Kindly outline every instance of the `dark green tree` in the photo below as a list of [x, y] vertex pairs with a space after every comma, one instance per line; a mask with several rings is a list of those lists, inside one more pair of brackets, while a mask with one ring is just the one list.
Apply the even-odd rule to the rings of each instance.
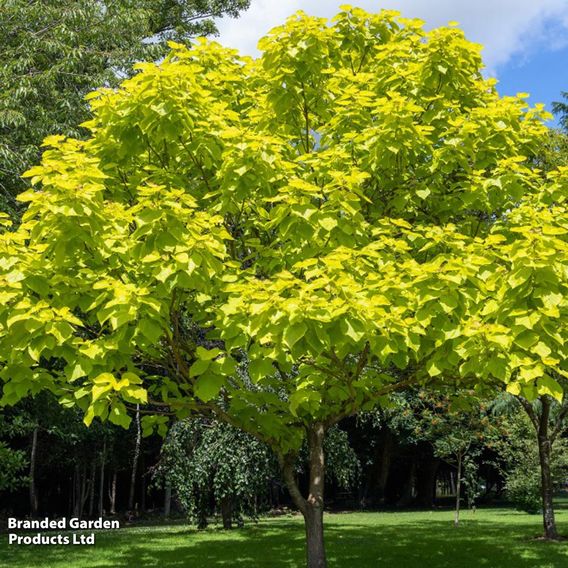
[[552, 109], [553, 113], [559, 117], [559, 122], [560, 126], [563, 130], [568, 131], [568, 91], [562, 91], [561, 94], [564, 100], [562, 101], [556, 101], [552, 103]]
[[[244, 516], [254, 518], [271, 504], [270, 488], [273, 484], [283, 486], [280, 476], [277, 459], [269, 447], [250, 435], [228, 424], [204, 418], [180, 420], [172, 426], [162, 448], [161, 458], [153, 473], [157, 483], [173, 490], [184, 511], [201, 529], [207, 525], [207, 517], [215, 513], [221, 513], [223, 528], [232, 529], [233, 522], [242, 523]], [[328, 431], [324, 445], [327, 464], [326, 479], [345, 489], [353, 487], [358, 482], [359, 462], [349, 443], [346, 432], [335, 427]], [[307, 474], [308, 450], [304, 446], [296, 468], [296, 475]]]
[[0, 8], [0, 52], [2, 59], [0, 70], [0, 208], [13, 214], [18, 209], [13, 197], [24, 187], [20, 175], [39, 159], [41, 141], [48, 135], [57, 133], [75, 137], [83, 135], [79, 124], [87, 119], [89, 111], [83, 99], [88, 92], [100, 86], [115, 86], [137, 60], [157, 60], [165, 54], [168, 40], [187, 42], [190, 38], [217, 33], [214, 18], [226, 15], [235, 17], [250, 4], [248, 0], [2, 0]]

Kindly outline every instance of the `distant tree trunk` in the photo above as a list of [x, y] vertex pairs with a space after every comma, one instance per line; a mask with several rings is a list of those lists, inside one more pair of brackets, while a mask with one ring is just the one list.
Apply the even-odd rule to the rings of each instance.
[[99, 516], [103, 517], [104, 507], [104, 475], [106, 456], [106, 439], [104, 439], [102, 452], [101, 453], [100, 475], [99, 478], [99, 497], [98, 510]]
[[291, 495], [292, 499], [303, 515], [305, 523], [307, 564], [308, 568], [327, 568], [324, 541], [323, 512], [324, 502], [324, 469], [325, 465], [323, 445], [325, 430], [323, 423], [316, 423], [308, 429], [309, 469], [309, 494], [307, 500], [303, 497], [298, 487], [295, 477], [294, 466], [296, 455], [281, 456], [280, 460], [284, 479]]
[[76, 463], [73, 469], [73, 516], [78, 518], [79, 514], [79, 465], [80, 464]]
[[456, 487], [453, 470], [452, 469], [449, 473], [449, 491], [450, 495], [455, 495], [456, 491]]
[[85, 505], [87, 501], [89, 493], [89, 485], [87, 475], [87, 465], [83, 464], [81, 473], [80, 492], [81, 497], [80, 500], [80, 506], [79, 515], [81, 519], [84, 514]]
[[144, 452], [141, 452], [140, 457], [140, 473], [141, 471], [140, 477], [141, 485], [140, 504], [140, 508], [141, 512], [145, 512], [146, 508], [146, 485], [145, 462], [145, 456]]
[[439, 465], [439, 459], [435, 458], [431, 452], [421, 461], [416, 481], [416, 490], [417, 494], [416, 499], [417, 504], [423, 507], [432, 508], [434, 504], [436, 489], [436, 482]]
[[360, 503], [363, 508], [370, 506], [373, 507], [379, 505], [384, 502], [386, 489], [392, 456], [393, 436], [389, 429], [385, 429], [380, 433], [379, 442], [375, 446], [370, 462], [371, 464], [368, 470], [361, 488], [360, 497]]
[[233, 505], [232, 498], [230, 497], [224, 497], [221, 501], [220, 505], [222, 518], [223, 528], [227, 530], [232, 529]]
[[376, 491], [374, 500], [376, 504], [381, 504], [384, 500], [386, 487], [388, 480], [392, 458], [393, 436], [390, 430], [387, 429], [384, 436], [383, 445], [381, 454], [380, 467], [378, 475]]
[[548, 539], [554, 540], [558, 539], [558, 535], [555, 518], [555, 514], [553, 504], [553, 485], [551, 473], [551, 450], [549, 440], [539, 438], [539, 454], [541, 469], [541, 488], [543, 512], [543, 516], [544, 536]]
[[36, 457], [37, 453], [38, 437], [39, 426], [36, 426], [33, 431], [32, 436], [31, 452], [30, 457], [29, 480], [30, 509], [32, 516], [36, 516], [38, 512], [38, 497], [36, 483]]
[[558, 535], [553, 504], [553, 485], [551, 467], [551, 454], [552, 444], [549, 435], [550, 400], [546, 396], [542, 396], [541, 399], [542, 410], [539, 422], [538, 439], [539, 457], [541, 472], [541, 488], [543, 515], [544, 536], [548, 539], [553, 540], [558, 539]]
[[208, 524], [207, 516], [208, 504], [207, 499], [205, 494], [200, 494], [202, 495], [198, 495], [197, 520], [197, 528], [201, 530], [207, 528]]
[[116, 512], [116, 492], [117, 474], [116, 469], [113, 473], [111, 485], [109, 493], [110, 509], [110, 514], [115, 516]]
[[463, 457], [462, 452], [458, 452], [457, 457], [457, 464], [456, 487], [456, 502], [455, 509], [454, 526], [458, 527], [459, 523], [460, 506], [461, 490], [462, 464]]
[[549, 430], [549, 425], [551, 406], [551, 400], [548, 395], [543, 395], [539, 397], [541, 407], [540, 414], [535, 410], [530, 402], [521, 397], [516, 397], [525, 410], [534, 426], [537, 434], [541, 479], [541, 491], [544, 537], [550, 540], [557, 540], [559, 537], [557, 529], [553, 504], [553, 484], [551, 466], [551, 456], [553, 443], [562, 425], [562, 421], [566, 415], [566, 410], [564, 407], [557, 419], [557, 423], [552, 433]]
[[413, 458], [408, 472], [408, 476], [406, 481], [400, 498], [397, 503], [397, 505], [402, 506], [407, 506], [412, 502], [413, 498], [416, 476], [416, 460]]
[[91, 464], [91, 471], [89, 487], [89, 504], [88, 513], [89, 517], [93, 517], [94, 507], [95, 481], [96, 481], [96, 460], [94, 455]]
[[165, 518], [169, 518], [171, 510], [171, 506], [172, 490], [171, 485], [168, 483], [165, 488], [164, 499], [164, 516]]
[[136, 428], [136, 433], [135, 446], [132, 466], [131, 475], [129, 497], [128, 504], [128, 508], [131, 512], [134, 508], [134, 504], [136, 483], [137, 468], [140, 454], [141, 438], [141, 431], [140, 416], [139, 405], [136, 405], [136, 412], [135, 420]]
[[80, 467], [79, 463], [76, 463], [74, 468], [73, 485], [73, 516], [79, 518], [81, 514], [81, 502], [82, 498], [81, 483], [81, 476]]

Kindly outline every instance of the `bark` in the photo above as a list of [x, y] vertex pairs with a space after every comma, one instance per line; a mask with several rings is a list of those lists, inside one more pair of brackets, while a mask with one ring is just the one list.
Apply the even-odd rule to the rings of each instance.
[[372, 465], [368, 473], [361, 501], [363, 507], [370, 506], [374, 507], [382, 504], [385, 500], [386, 490], [392, 459], [392, 452], [394, 437], [389, 429], [385, 429], [381, 436], [381, 443], [376, 446], [373, 454]]
[[84, 508], [88, 498], [88, 492], [89, 486], [87, 478], [87, 467], [84, 463], [83, 466], [80, 478], [80, 498], [79, 517], [82, 518], [84, 513]]
[[294, 464], [296, 455], [289, 455], [282, 458], [281, 463], [283, 476], [293, 501], [303, 515], [305, 523], [307, 568], [326, 568], [327, 565], [324, 542], [323, 517], [324, 495], [324, 482], [325, 464], [323, 446], [325, 428], [322, 423], [316, 423], [308, 429], [309, 469], [309, 493], [307, 499], [302, 496], [296, 481], [294, 471]]
[[223, 528], [231, 531], [232, 527], [233, 505], [231, 497], [226, 497], [221, 500], [221, 512], [222, 518]]
[[87, 466], [85, 465], [81, 468], [80, 464], [75, 464], [75, 467], [73, 475], [73, 516], [79, 518], [79, 519], [83, 517], [83, 509], [89, 495], [87, 480]]
[[74, 468], [73, 485], [73, 516], [80, 517], [81, 492], [80, 477], [80, 466], [76, 463]]
[[324, 484], [325, 464], [323, 444], [325, 435], [325, 429], [323, 424], [317, 422], [308, 432], [308, 440], [310, 475], [309, 493], [307, 501], [308, 506], [305, 516], [307, 544], [307, 562], [308, 568], [326, 568], [326, 559], [324, 543], [323, 518], [324, 494]]
[[541, 477], [541, 493], [543, 517], [544, 536], [546, 539], [555, 540], [559, 538], [557, 530], [553, 505], [553, 487], [551, 467], [551, 455], [553, 442], [560, 428], [565, 415], [563, 411], [559, 417], [555, 428], [551, 434], [549, 430], [549, 425], [551, 405], [551, 399], [546, 395], [540, 396], [541, 410], [540, 414], [537, 413], [530, 402], [521, 397], [517, 397], [533, 424], [537, 432], [537, 436]]
[[89, 504], [88, 513], [89, 517], [92, 517], [94, 510], [94, 501], [96, 474], [96, 461], [93, 456], [91, 464], [91, 472], [89, 486]]
[[440, 461], [433, 454], [430, 449], [421, 461], [417, 472], [416, 483], [416, 503], [422, 507], [433, 508], [434, 502], [436, 495], [436, 485], [437, 477]]
[[460, 508], [461, 488], [462, 466], [463, 455], [460, 451], [457, 455], [457, 465], [456, 488], [456, 502], [455, 511], [454, 526], [458, 527], [459, 523]]
[[132, 466], [129, 495], [128, 508], [131, 512], [134, 508], [134, 503], [136, 483], [137, 468], [140, 454], [141, 436], [140, 413], [138, 404], [136, 410], [135, 425], [136, 423], [136, 433], [135, 446]]
[[38, 498], [35, 475], [36, 473], [36, 462], [39, 426], [36, 426], [33, 431], [32, 436], [32, 442], [30, 459], [29, 480], [30, 509], [32, 516], [36, 516], [38, 512]]
[[167, 484], [165, 488], [164, 503], [164, 514], [165, 518], [169, 518], [171, 510], [171, 505], [172, 489], [170, 484]]
[[375, 497], [375, 503], [379, 504], [384, 502], [385, 494], [392, 458], [393, 436], [390, 430], [386, 429], [381, 457], [380, 468], [378, 476]]
[[412, 503], [414, 495], [415, 484], [416, 480], [416, 459], [412, 459], [412, 460], [406, 481], [403, 488], [401, 496], [398, 501], [397, 505], [402, 507], [407, 506]]
[[103, 517], [104, 507], [103, 509], [104, 501], [104, 475], [106, 456], [106, 438], [103, 443], [103, 448], [101, 453], [101, 457], [99, 485], [99, 495], [98, 510], [99, 516]]
[[538, 439], [539, 456], [541, 471], [541, 488], [543, 515], [544, 538], [553, 540], [558, 539], [558, 534], [557, 530], [553, 505], [553, 486], [551, 468], [551, 452], [552, 446], [548, 430], [550, 411], [550, 402], [546, 396], [541, 397], [542, 410], [539, 422]]
[[140, 477], [141, 491], [140, 498], [140, 510], [143, 514], [146, 510], [146, 486], [145, 465], [144, 452], [141, 452], [140, 457], [140, 470], [141, 474]]
[[114, 470], [111, 485], [111, 489], [109, 493], [110, 507], [110, 514], [115, 516], [116, 512], [116, 494], [117, 476], [117, 472]]

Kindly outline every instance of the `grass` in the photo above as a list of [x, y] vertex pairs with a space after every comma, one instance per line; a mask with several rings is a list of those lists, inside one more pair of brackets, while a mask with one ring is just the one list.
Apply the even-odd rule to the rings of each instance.
[[[330, 567], [384, 568], [458, 568], [558, 568], [568, 566], [568, 542], [550, 543], [532, 539], [541, 533], [541, 518], [507, 509], [481, 509], [474, 513], [463, 511], [461, 527], [453, 528], [451, 511], [355, 513], [330, 514], [326, 515], [326, 542]], [[283, 568], [303, 566], [303, 524], [299, 516], [266, 519], [233, 531], [225, 531], [215, 528], [199, 531], [184, 525], [141, 527], [126, 527], [119, 530], [97, 533], [95, 546], [7, 546], [7, 534], [0, 535], [0, 568], [121, 568], [125, 567], [166, 568], [236, 567], [241, 568]], [[568, 510], [559, 510], [558, 517], [560, 532], [568, 534]]]

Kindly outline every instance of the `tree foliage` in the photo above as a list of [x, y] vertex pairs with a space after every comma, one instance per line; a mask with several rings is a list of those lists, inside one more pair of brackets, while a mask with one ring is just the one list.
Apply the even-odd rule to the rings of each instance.
[[[42, 188], [19, 196], [29, 204], [19, 231], [3, 234], [3, 339], [17, 348], [4, 351], [5, 401], [15, 400], [42, 386], [74, 391], [67, 399], [85, 407], [88, 422], [97, 415], [125, 422], [123, 402], [146, 402], [148, 392], [165, 403], [212, 408], [219, 392], [229, 393], [231, 416], [274, 441], [276, 448], [299, 447], [303, 422], [345, 415], [381, 397], [392, 383], [389, 366], [415, 370], [423, 377], [473, 374], [512, 382], [511, 389], [557, 390], [552, 374], [562, 365], [565, 298], [565, 171], [554, 172], [546, 182], [523, 164], [544, 131], [539, 111], [527, 110], [522, 98], [500, 98], [479, 73], [478, 49], [453, 28], [424, 33], [418, 21], [401, 21], [391, 11], [372, 16], [356, 10], [340, 13], [334, 25], [300, 14], [262, 40], [261, 60], [240, 59], [235, 52], [203, 40], [190, 50], [178, 44], [162, 64], [139, 64], [139, 73], [117, 90], [103, 90], [90, 98], [96, 117], [84, 125], [93, 133], [87, 141], [49, 137], [43, 163], [26, 174]], [[184, 339], [180, 323], [184, 313], [221, 340], [222, 347], [206, 349]], [[251, 386], [243, 389], [232, 353], [246, 349]], [[152, 374], [143, 364], [159, 360], [163, 373]], [[45, 361], [59, 361], [60, 368], [46, 369]]]
[[4, 442], [0, 440], [0, 491], [13, 490], [27, 482], [26, 478], [22, 476], [23, 471], [28, 463], [24, 452], [20, 450], [13, 450]]
[[241, 522], [244, 514], [255, 518], [263, 508], [263, 502], [267, 497], [271, 481], [278, 476], [278, 464], [268, 447], [249, 435], [226, 424], [212, 421], [194, 419], [177, 422], [170, 430], [162, 449], [160, 461], [155, 472], [156, 479], [162, 483], [170, 485], [188, 516], [202, 528], [207, 525], [207, 517], [215, 511], [220, 512], [222, 507], [230, 511], [230, 516]]
[[158, 60], [166, 51], [166, 40], [186, 41], [192, 37], [217, 33], [213, 18], [226, 14], [235, 16], [248, 7], [248, 0], [129, 0], [107, 1], [77, 0], [4, 0], [0, 12], [0, 25], [3, 31], [0, 44], [3, 62], [0, 72], [0, 185], [2, 208], [13, 211], [15, 194], [22, 189], [21, 174], [39, 159], [39, 145], [45, 136], [56, 133], [76, 137], [86, 133], [77, 126], [88, 117], [88, 108], [83, 99], [84, 95], [100, 86], [114, 86], [126, 75], [137, 60]]
[[561, 127], [564, 131], [568, 131], [568, 102], [566, 102], [568, 97], [568, 92], [563, 91], [561, 94], [564, 100], [562, 101], [557, 101], [552, 103], [552, 109], [554, 114], [559, 115], [559, 122]]

